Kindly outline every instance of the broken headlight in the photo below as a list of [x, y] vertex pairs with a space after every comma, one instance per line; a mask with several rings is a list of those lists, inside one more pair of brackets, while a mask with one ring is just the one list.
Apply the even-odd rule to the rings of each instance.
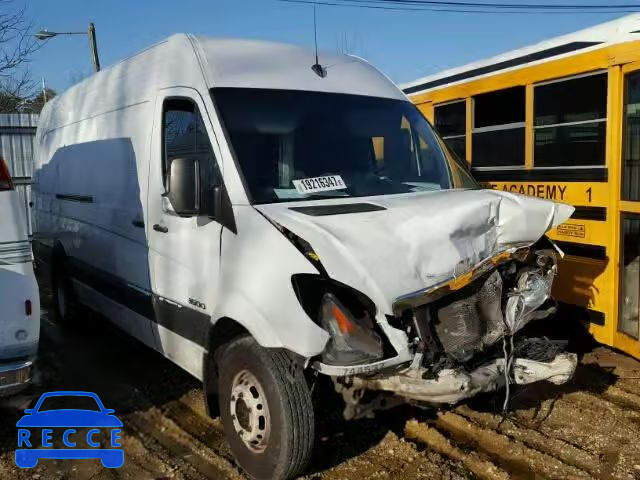
[[349, 366], [378, 360], [389, 353], [389, 346], [375, 321], [376, 308], [373, 302], [364, 294], [346, 285], [321, 275], [305, 274], [292, 275], [292, 284], [297, 297], [304, 310], [310, 318], [330, 334], [330, 338], [322, 355], [322, 362], [327, 364]]
[[320, 323], [323, 328], [330, 333], [330, 339], [322, 355], [323, 363], [338, 365], [353, 365], [370, 362], [380, 359], [383, 355], [383, 342], [373, 329], [373, 322], [367, 312], [362, 318], [357, 319], [338, 299], [333, 293], [326, 293], [323, 297], [320, 312]]

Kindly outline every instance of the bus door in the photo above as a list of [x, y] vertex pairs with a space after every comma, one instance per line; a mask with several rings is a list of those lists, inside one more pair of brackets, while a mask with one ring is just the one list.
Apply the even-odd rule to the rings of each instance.
[[620, 221], [619, 256], [618, 320], [615, 346], [635, 356], [640, 358], [640, 64], [636, 63], [623, 67], [623, 98], [622, 119], [620, 211], [619, 216]]

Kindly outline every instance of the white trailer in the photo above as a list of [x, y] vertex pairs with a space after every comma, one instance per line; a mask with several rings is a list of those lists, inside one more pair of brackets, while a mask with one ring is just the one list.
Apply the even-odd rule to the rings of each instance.
[[233, 453], [242, 467], [254, 478], [289, 478], [304, 469], [313, 445], [314, 420], [309, 371], [331, 376], [347, 401], [346, 416], [364, 415], [370, 406], [358, 405], [358, 390], [370, 389], [398, 399], [426, 402], [452, 402], [511, 382], [566, 381], [573, 373], [576, 357], [559, 351], [545, 359], [512, 356], [504, 360], [493, 348], [533, 318], [545, 315], [557, 252], [543, 234], [569, 217], [573, 207], [480, 188], [401, 91], [381, 73], [357, 57], [321, 53], [318, 66], [311, 51], [300, 47], [257, 41], [218, 39], [178, 34], [90, 77], [45, 105], [37, 131], [37, 156], [33, 187], [36, 254], [51, 266], [58, 321], [71, 321], [79, 303], [97, 310], [124, 330], [203, 381], [210, 407], [218, 406]]
[[38, 349], [40, 322], [40, 308], [38, 287], [33, 270], [31, 245], [28, 233], [27, 215], [24, 210], [25, 206], [16, 190], [7, 165], [0, 157], [0, 398], [16, 393], [26, 387], [31, 380], [33, 364]]

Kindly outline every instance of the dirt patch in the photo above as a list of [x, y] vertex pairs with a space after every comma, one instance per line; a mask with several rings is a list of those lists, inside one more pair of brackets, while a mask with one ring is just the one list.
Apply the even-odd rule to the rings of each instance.
[[[386, 478], [393, 479], [465, 479], [584, 478], [640, 480], [640, 363], [612, 350], [599, 348], [584, 356], [575, 379], [565, 386], [539, 384], [515, 390], [510, 414], [503, 416], [499, 411], [501, 395], [485, 395], [458, 406], [440, 411], [403, 407], [378, 414], [375, 419], [344, 422], [338, 396], [330, 395], [316, 399], [318, 423], [314, 455], [305, 480]], [[102, 321], [89, 317], [83, 326], [64, 330], [44, 317], [42, 327], [42, 341], [36, 383], [26, 394], [6, 401], [0, 409], [0, 478], [36, 479], [242, 479], [228, 446], [219, 419], [207, 418], [200, 384], [173, 364]], [[24, 409], [45, 391], [66, 389], [95, 391], [124, 423], [122, 439], [126, 463], [118, 470], [106, 470], [98, 460], [42, 460], [35, 469], [23, 470], [15, 466], [14, 455], [17, 439], [15, 424]]]

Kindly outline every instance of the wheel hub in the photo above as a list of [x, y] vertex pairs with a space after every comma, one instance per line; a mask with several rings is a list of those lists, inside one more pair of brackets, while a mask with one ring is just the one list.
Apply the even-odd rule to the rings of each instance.
[[235, 376], [233, 381], [230, 402], [230, 411], [235, 431], [249, 449], [257, 453], [263, 452], [267, 445], [270, 433], [270, 421], [269, 410], [263, 388], [255, 376], [247, 370], [243, 370]]

